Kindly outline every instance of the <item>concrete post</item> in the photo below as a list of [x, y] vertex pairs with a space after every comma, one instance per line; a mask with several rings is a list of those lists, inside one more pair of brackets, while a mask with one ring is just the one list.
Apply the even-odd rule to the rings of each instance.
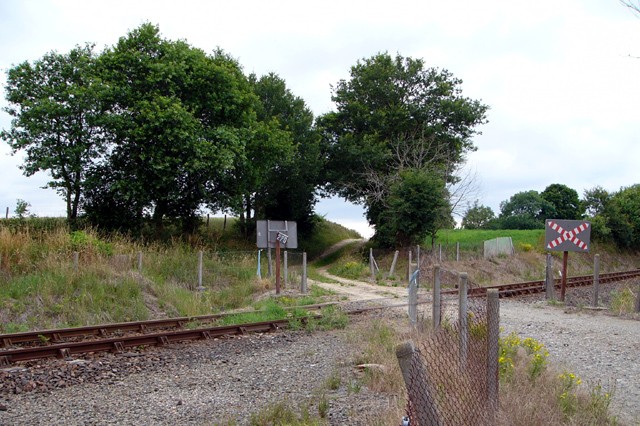
[[420, 247], [421, 246], [417, 245], [416, 250], [416, 269], [418, 272], [415, 279], [417, 289], [419, 286], [420, 272], [420, 263], [421, 259], [420, 252]]
[[417, 277], [419, 274], [417, 270], [412, 276], [412, 278], [409, 283], [408, 292], [408, 313], [411, 326], [415, 327], [417, 323]]
[[410, 280], [411, 277], [413, 272], [412, 267], [412, 252], [413, 251], [409, 250], [408, 255], [408, 269], [407, 280]]
[[435, 331], [440, 327], [441, 321], [441, 298], [440, 265], [436, 265], [434, 268], [434, 278], [433, 295], [432, 318], [432, 322]]
[[456, 242], [456, 262], [459, 262], [460, 260], [460, 251], [459, 242]]
[[547, 254], [546, 260], [545, 279], [545, 296], [547, 300], [555, 300], [555, 288], [553, 275], [552, 264], [552, 258], [551, 254]]
[[459, 359], [461, 368], [466, 368], [468, 347], [468, 318], [467, 314], [468, 308], [467, 301], [467, 296], [468, 274], [463, 272], [459, 277], [459, 322]]
[[137, 257], [137, 265], [138, 271], [141, 275], [142, 274], [143, 256], [143, 255], [142, 251], [139, 251]]
[[375, 280], [375, 269], [373, 253], [373, 249], [371, 248], [370, 247], [369, 260], [371, 277]]
[[597, 253], [594, 257], [594, 267], [593, 290], [593, 298], [592, 302], [594, 308], [598, 306], [599, 291], [599, 281], [600, 261], [600, 257]]
[[440, 244], [438, 245], [439, 249], [439, 263], [442, 263], [442, 244]]
[[399, 253], [400, 252], [396, 250], [394, 254], [393, 260], [391, 266], [389, 274], [389, 276], [393, 276], [395, 272], [395, 269]]
[[79, 268], [79, 252], [75, 251], [74, 253], [73, 251], [73, 268], [74, 272], [77, 272]]
[[203, 251], [199, 251], [198, 254], [198, 285], [197, 289], [198, 291], [202, 291], [204, 290], [203, 283]]
[[499, 405], [499, 336], [500, 332], [499, 295], [497, 289], [489, 289], [487, 292], [487, 323], [488, 327], [487, 350], [487, 387], [488, 405], [489, 423], [494, 425]]
[[422, 360], [412, 341], [408, 341], [396, 347], [396, 354], [406, 387], [409, 400], [416, 413], [417, 423], [422, 426], [440, 426], [442, 423], [439, 415], [434, 392], [429, 383], [427, 369]]
[[307, 287], [307, 253], [303, 251], [302, 264], [302, 272], [301, 289], [302, 294], [306, 294], [308, 290]]
[[287, 287], [288, 281], [288, 251], [286, 250], [284, 250], [284, 260], [283, 269], [284, 283], [284, 287]]

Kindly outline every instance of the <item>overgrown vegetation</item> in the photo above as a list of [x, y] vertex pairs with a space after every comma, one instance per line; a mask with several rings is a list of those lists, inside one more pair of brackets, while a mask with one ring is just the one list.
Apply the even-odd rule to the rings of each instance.
[[[45, 218], [0, 221], [0, 332], [13, 332], [37, 329], [150, 319], [160, 315], [175, 316], [196, 316], [250, 306], [257, 296], [274, 288], [273, 280], [256, 278], [256, 244], [239, 237], [231, 219], [225, 228], [222, 219], [213, 220], [196, 235], [186, 240], [172, 238], [166, 242], [145, 243], [119, 235], [104, 236], [91, 229], [70, 232], [64, 221]], [[320, 224], [324, 237], [315, 239], [316, 252], [324, 250], [328, 244], [351, 232], [320, 219]], [[311, 286], [310, 293], [301, 299], [279, 300], [281, 306], [319, 303], [332, 296], [315, 286]], [[198, 253], [203, 250], [203, 291], [198, 291]], [[290, 267], [291, 278], [299, 278], [299, 263]], [[138, 253], [142, 254], [142, 269], [138, 270]], [[328, 325], [312, 323], [312, 327], [321, 328]], [[78, 252], [78, 263], [74, 265], [74, 252]]]

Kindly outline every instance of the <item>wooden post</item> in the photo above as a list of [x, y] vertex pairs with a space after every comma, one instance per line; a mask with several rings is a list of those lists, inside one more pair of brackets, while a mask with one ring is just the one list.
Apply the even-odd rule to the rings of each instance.
[[393, 276], [395, 272], [395, 269], [399, 253], [400, 252], [396, 250], [394, 254], [393, 260], [391, 266], [389, 274], [389, 276]]
[[500, 332], [499, 295], [497, 289], [489, 289], [487, 292], [487, 356], [487, 387], [489, 424], [494, 424], [499, 405], [499, 336]]
[[207, 230], [209, 229], [210, 219], [210, 215], [208, 212], [207, 217], [206, 226]]
[[6, 211], [5, 219], [8, 219], [9, 217], [9, 206], [8, 208], [7, 206]]
[[143, 256], [142, 250], [138, 252], [137, 261], [137, 265], [138, 271], [141, 275], [142, 274]]
[[307, 292], [307, 253], [303, 251], [302, 264], [302, 273], [301, 288], [301, 292], [304, 294], [308, 293]]
[[545, 296], [547, 300], [555, 300], [555, 281], [553, 277], [552, 260], [552, 256], [548, 253], [546, 257], [545, 280]]
[[459, 319], [458, 317], [459, 325], [459, 359], [461, 368], [466, 368], [468, 347], [468, 319], [467, 315], [468, 307], [467, 293], [468, 277], [467, 273], [462, 272], [459, 277]]
[[226, 230], [227, 219], [227, 215], [225, 213], [224, 218], [223, 227], [223, 231]]
[[562, 274], [561, 281], [561, 292], [560, 299], [563, 303], [565, 300], [567, 274], [568, 252], [569, 251], [564, 251], [563, 254]]
[[283, 285], [286, 289], [288, 282], [288, 251], [286, 250], [284, 250], [284, 269], [283, 271], [284, 281]]
[[423, 362], [412, 341], [408, 341], [396, 347], [396, 355], [407, 390], [408, 397], [412, 407], [415, 411], [417, 424], [424, 426], [441, 426], [441, 422], [436, 400], [436, 394], [429, 384], [427, 369]]
[[441, 293], [440, 270], [440, 265], [435, 265], [434, 270], [434, 278], [433, 295], [432, 318], [433, 326], [436, 331], [439, 328], [441, 323]]
[[599, 291], [599, 279], [600, 261], [600, 257], [597, 253], [594, 257], [594, 267], [593, 290], [593, 298], [592, 302], [594, 308], [598, 306]]
[[280, 295], [280, 242], [277, 238], [276, 241], [276, 258], [275, 262], [276, 262], [275, 268], [276, 278], [276, 295]]
[[203, 287], [203, 252], [201, 249], [198, 254], [198, 285], [197, 289], [198, 291], [202, 291], [206, 288]]
[[456, 262], [459, 262], [460, 258], [460, 251], [459, 242], [456, 242]]

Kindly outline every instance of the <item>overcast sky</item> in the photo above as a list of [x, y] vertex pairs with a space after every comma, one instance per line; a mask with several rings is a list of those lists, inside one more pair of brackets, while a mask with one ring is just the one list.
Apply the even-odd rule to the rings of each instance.
[[[6, 70], [20, 62], [37, 60], [52, 49], [64, 54], [77, 44], [95, 43], [99, 51], [116, 43], [118, 38], [147, 21], [159, 26], [164, 38], [181, 39], [210, 53], [217, 46], [238, 59], [247, 74], [278, 73], [295, 95], [302, 97], [317, 116], [332, 110], [331, 85], [349, 77], [349, 69], [356, 61], [383, 52], [424, 59], [427, 66], [447, 69], [462, 80], [463, 95], [489, 104], [488, 123], [481, 127], [482, 134], [474, 139], [477, 151], [469, 155], [467, 167], [478, 175], [479, 201], [499, 213], [499, 203], [520, 191], [543, 190], [551, 183], [563, 183], [581, 193], [597, 185], [613, 191], [639, 182], [640, 142], [640, 19], [616, 0], [462, 1], [330, 1], [315, 2], [293, 1], [132, 1], [0, 0], [0, 63], [2, 91], [0, 106], [5, 107]], [[18, 198], [29, 201], [36, 215], [65, 216], [64, 202], [54, 191], [38, 189], [48, 181], [45, 173], [26, 179], [18, 168], [22, 156], [11, 156], [7, 145], [0, 142], [0, 204], [13, 210]], [[319, 214], [368, 234], [361, 208], [330, 199], [316, 206]], [[0, 127], [8, 128], [11, 123], [7, 114], [0, 112]]]

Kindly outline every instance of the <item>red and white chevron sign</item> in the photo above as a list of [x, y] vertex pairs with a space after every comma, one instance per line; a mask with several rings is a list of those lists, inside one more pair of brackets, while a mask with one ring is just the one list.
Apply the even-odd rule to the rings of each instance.
[[545, 245], [548, 250], [557, 251], [569, 251], [588, 252], [590, 241], [590, 231], [591, 227], [589, 222], [573, 220], [560, 220], [550, 219], [546, 221]]

